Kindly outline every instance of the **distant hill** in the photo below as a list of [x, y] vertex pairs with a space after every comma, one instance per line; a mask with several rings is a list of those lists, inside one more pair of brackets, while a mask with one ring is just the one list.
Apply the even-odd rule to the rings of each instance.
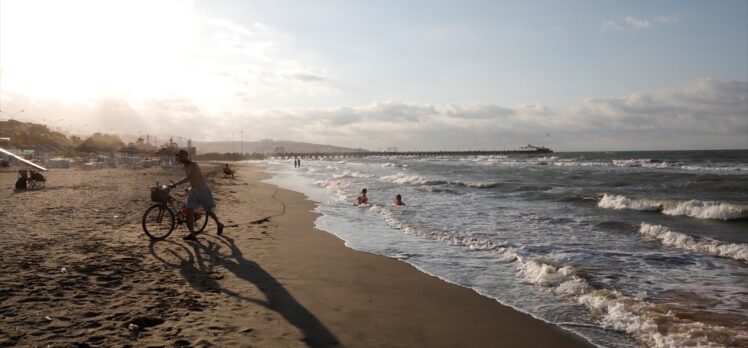
[[5, 121], [0, 121], [0, 137], [6, 137], [11, 139], [5, 145], [13, 148], [22, 149], [31, 149], [39, 151], [60, 152], [72, 148], [71, 142], [64, 134], [51, 130], [45, 125], [27, 122], [22, 122], [14, 120], [7, 120]]
[[369, 150], [348, 148], [328, 145], [299, 142], [267, 139], [253, 142], [244, 141], [243, 144], [239, 142], [224, 141], [220, 142], [204, 142], [198, 141], [192, 142], [197, 148], [197, 154], [212, 153], [229, 153], [233, 152], [240, 153], [242, 150], [246, 153], [264, 153], [262, 154], [281, 152], [367, 152]]

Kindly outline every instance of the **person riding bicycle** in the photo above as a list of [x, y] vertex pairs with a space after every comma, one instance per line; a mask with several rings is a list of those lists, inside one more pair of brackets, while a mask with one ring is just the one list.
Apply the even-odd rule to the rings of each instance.
[[200, 205], [204, 208], [206, 212], [217, 224], [217, 234], [221, 236], [224, 226], [219, 220], [214, 211], [216, 205], [209, 187], [207, 184], [197, 163], [190, 161], [188, 151], [181, 149], [175, 155], [177, 161], [183, 164], [186, 177], [179, 181], [170, 185], [173, 188], [186, 182], [190, 182], [191, 188], [186, 199], [187, 219], [187, 225], [190, 233], [182, 238], [185, 240], [195, 240], [194, 224], [195, 222], [194, 211]]

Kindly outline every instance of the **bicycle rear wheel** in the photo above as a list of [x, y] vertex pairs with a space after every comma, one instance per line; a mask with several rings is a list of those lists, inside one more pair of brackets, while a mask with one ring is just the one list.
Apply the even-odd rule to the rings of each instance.
[[143, 230], [147, 236], [153, 240], [162, 240], [169, 236], [175, 227], [175, 217], [173, 211], [164, 204], [154, 204], [143, 214], [142, 223]]

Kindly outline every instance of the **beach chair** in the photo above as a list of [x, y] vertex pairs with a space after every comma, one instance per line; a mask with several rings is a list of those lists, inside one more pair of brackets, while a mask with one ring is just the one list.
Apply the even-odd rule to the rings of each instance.
[[28, 178], [28, 188], [33, 189], [40, 189], [45, 188], [46, 180], [46, 179], [42, 174], [32, 170]]

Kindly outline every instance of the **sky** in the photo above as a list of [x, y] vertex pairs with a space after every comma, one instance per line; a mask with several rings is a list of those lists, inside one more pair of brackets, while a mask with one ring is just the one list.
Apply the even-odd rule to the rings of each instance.
[[558, 151], [715, 149], [748, 148], [748, 1], [367, 1], [180, 1], [176, 0], [80, 1], [1, 0], [0, 5], [0, 118], [44, 123], [74, 134], [105, 132], [175, 136], [205, 141], [285, 139], [376, 150], [392, 147], [403, 149], [515, 149], [528, 143], [548, 146]]

